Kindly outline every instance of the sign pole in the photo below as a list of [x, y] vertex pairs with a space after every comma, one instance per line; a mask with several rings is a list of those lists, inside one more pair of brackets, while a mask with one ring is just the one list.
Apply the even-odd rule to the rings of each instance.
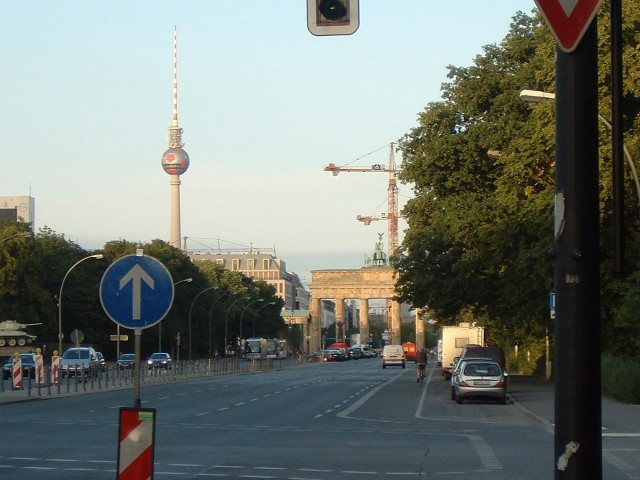
[[134, 364], [134, 408], [141, 408], [140, 378], [141, 372], [141, 342], [142, 328], [135, 328], [134, 331], [135, 340], [134, 345], [134, 351], [135, 355]]
[[576, 49], [569, 53], [557, 47], [556, 74], [556, 119], [555, 280], [556, 309], [555, 332], [555, 407], [554, 467], [556, 480], [602, 479], [600, 328], [600, 280], [598, 143], [597, 39], [596, 24], [593, 20]]

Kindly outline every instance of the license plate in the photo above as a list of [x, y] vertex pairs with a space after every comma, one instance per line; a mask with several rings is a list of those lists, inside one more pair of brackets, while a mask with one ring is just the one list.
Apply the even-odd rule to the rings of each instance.
[[487, 386], [491, 385], [491, 383], [490, 381], [482, 380], [476, 380], [475, 382], [474, 380], [474, 385], [479, 386]]

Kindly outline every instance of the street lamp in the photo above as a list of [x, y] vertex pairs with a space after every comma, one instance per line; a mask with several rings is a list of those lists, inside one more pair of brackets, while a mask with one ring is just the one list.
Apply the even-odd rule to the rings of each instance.
[[211, 358], [212, 355], [212, 317], [213, 309], [218, 300], [225, 296], [228, 292], [228, 290], [223, 292], [213, 301], [209, 311], [208, 318], [208, 353]]
[[[530, 103], [539, 103], [548, 100], [555, 100], [555, 93], [533, 90], [524, 89], [519, 93], [519, 97], [523, 102]], [[638, 201], [640, 205], [640, 180], [633, 161], [625, 144], [623, 142], [623, 150], [633, 176], [638, 196]], [[613, 130], [611, 123], [600, 114], [598, 114], [598, 118], [611, 132]]]
[[[159, 328], [158, 337], [158, 352], [162, 352], [161, 342], [162, 332], [162, 328], [161, 330], [162, 325], [162, 321], [161, 320], [158, 324], [158, 330]], [[189, 277], [178, 281], [178, 282], [173, 283], [174, 287], [180, 283], [189, 282], [189, 283], [193, 281], [193, 278]]]
[[242, 300], [246, 300], [250, 298], [251, 297], [246, 296], [242, 296], [237, 299], [233, 302], [232, 302], [228, 308], [225, 319], [225, 325], [224, 346], [224, 356], [226, 357], [227, 348], [228, 332], [228, 319], [231, 308], [237, 303]]
[[248, 307], [255, 303], [262, 302], [264, 302], [264, 299], [257, 299], [253, 301], [248, 303], [243, 309], [241, 313], [239, 324], [239, 338], [242, 339], [242, 324], [243, 316]]
[[[271, 302], [270, 302], [260, 306], [258, 309], [258, 311], [267, 306], [276, 304], [277, 303], [273, 301]], [[255, 337], [255, 316], [253, 321], [252, 328], [252, 337]]]
[[18, 232], [11, 235], [1, 240], [0, 239], [0, 244], [5, 242], [15, 237], [21, 236], [22, 237], [30, 237], [31, 235], [31, 233], [30, 232], [22, 231], [23, 232]]
[[204, 289], [199, 292], [193, 300], [190, 307], [188, 319], [188, 325], [189, 329], [188, 333], [189, 339], [188, 341], [189, 345], [189, 360], [192, 360], [192, 324], [191, 320], [192, 310], [196, 300], [200, 296], [207, 291], [217, 289], [217, 286], [213, 286]]
[[86, 260], [93, 259], [101, 259], [105, 256], [102, 254], [95, 254], [83, 258], [70, 267], [63, 278], [60, 288], [58, 298], [58, 328], [58, 336], [59, 340], [58, 345], [58, 354], [62, 356], [62, 294], [64, 285], [67, 278], [71, 271], [78, 265]]

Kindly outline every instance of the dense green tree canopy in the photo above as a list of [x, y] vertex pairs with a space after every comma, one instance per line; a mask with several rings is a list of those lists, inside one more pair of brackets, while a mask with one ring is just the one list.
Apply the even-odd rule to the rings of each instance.
[[[442, 86], [442, 101], [429, 104], [419, 116], [418, 125], [399, 141], [403, 156], [401, 180], [413, 185], [415, 195], [402, 211], [409, 224], [404, 239], [391, 263], [398, 271], [397, 297], [418, 307], [428, 308], [440, 324], [452, 324], [471, 319], [486, 326], [489, 340], [510, 352], [526, 350], [535, 357], [541, 353], [546, 330], [554, 330], [549, 317], [548, 297], [553, 287], [553, 211], [555, 148], [555, 125], [554, 102], [529, 105], [520, 101], [519, 92], [524, 89], [555, 92], [554, 40], [539, 17], [517, 13], [508, 33], [500, 44], [486, 46], [470, 67], [449, 67], [449, 81]], [[638, 78], [639, 13], [627, 6], [625, 10], [625, 143], [635, 158], [640, 158], [637, 130], [640, 92]], [[635, 273], [625, 278], [612, 277], [609, 260], [603, 262], [604, 304], [611, 306], [614, 297], [617, 310], [609, 308], [605, 325], [609, 332], [609, 345], [615, 342], [614, 326], [623, 310], [629, 313], [640, 298], [630, 284], [639, 283]], [[610, 134], [603, 125], [601, 144], [602, 243], [604, 252], [610, 251], [610, 204], [611, 192]], [[601, 113], [610, 113], [608, 16], [604, 8], [599, 20]], [[629, 253], [629, 271], [635, 272], [638, 260], [636, 230], [638, 201], [631, 179], [627, 178], [627, 225]], [[634, 337], [640, 339], [637, 328]]]
[[[106, 268], [120, 257], [135, 254], [138, 249], [162, 262], [170, 273], [176, 285], [172, 307], [159, 325], [144, 330], [142, 337], [143, 356], [160, 349], [178, 355], [178, 335], [180, 335], [180, 357], [187, 358], [190, 332], [193, 358], [200, 358], [216, 351], [221, 352], [227, 317], [229, 339], [239, 335], [239, 316], [261, 335], [271, 337], [281, 334], [285, 328], [280, 313], [284, 301], [276, 296], [275, 288], [261, 281], [255, 281], [237, 272], [228, 271], [212, 262], [194, 262], [184, 253], [159, 239], [143, 244], [120, 240], [107, 242], [100, 252], [87, 251], [47, 227], [42, 228], [36, 235], [15, 235], [21, 232], [30, 233], [28, 224], [0, 223], [0, 240], [8, 239], [0, 243], [0, 320], [12, 319], [24, 323], [40, 323], [29, 330], [38, 336], [38, 346], [49, 346], [49, 354], [58, 345], [59, 296], [62, 292], [61, 313], [64, 343], [68, 342], [72, 331], [77, 328], [84, 333], [85, 341], [103, 350], [107, 358], [115, 358], [116, 345], [110, 339], [110, 335], [115, 334], [117, 326], [105, 313], [99, 300], [99, 285]], [[130, 340], [120, 344], [121, 351], [133, 351], [133, 332], [121, 328], [123, 334], [129, 333]], [[71, 269], [75, 263], [95, 253], [102, 253], [105, 258], [83, 261]], [[230, 309], [234, 301], [243, 296], [248, 297]]]

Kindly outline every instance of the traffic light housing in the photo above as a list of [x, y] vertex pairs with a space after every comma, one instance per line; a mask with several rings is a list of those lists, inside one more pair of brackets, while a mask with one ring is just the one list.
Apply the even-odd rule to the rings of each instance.
[[359, 0], [307, 0], [308, 26], [309, 31], [314, 35], [318, 36], [337, 35], [349, 35], [354, 33], [359, 27]]

